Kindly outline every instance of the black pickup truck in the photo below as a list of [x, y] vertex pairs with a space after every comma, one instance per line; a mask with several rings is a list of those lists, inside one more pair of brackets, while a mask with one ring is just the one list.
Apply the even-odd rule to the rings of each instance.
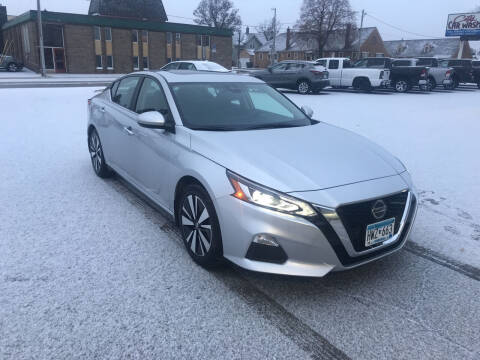
[[354, 67], [365, 68], [377, 68], [390, 69], [390, 80], [396, 92], [409, 92], [413, 87], [417, 86], [422, 90], [428, 90], [428, 68], [423, 66], [414, 66], [402, 65], [401, 60], [396, 60], [391, 58], [381, 57], [368, 57], [360, 60], [354, 64]]
[[478, 62], [474, 61], [470, 59], [443, 59], [439, 61], [441, 67], [450, 67], [454, 69], [455, 73], [453, 79], [455, 88], [461, 84], [474, 83], [480, 88], [480, 67], [477, 66]]

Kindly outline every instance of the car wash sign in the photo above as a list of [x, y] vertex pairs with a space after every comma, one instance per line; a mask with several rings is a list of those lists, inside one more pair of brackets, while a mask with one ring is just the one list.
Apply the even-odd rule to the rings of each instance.
[[449, 15], [448, 19], [446, 32], [446, 36], [480, 36], [480, 13], [464, 13], [460, 14], [453, 14]]

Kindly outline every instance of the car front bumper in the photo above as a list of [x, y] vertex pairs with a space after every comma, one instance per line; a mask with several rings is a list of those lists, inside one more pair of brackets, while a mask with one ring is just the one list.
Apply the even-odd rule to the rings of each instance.
[[[308, 219], [282, 214], [241, 201], [231, 196], [225, 196], [216, 199], [222, 234], [225, 258], [245, 269], [261, 272], [298, 276], [321, 277], [332, 271], [339, 271], [353, 268], [381, 258], [402, 248], [413, 225], [417, 207], [415, 192], [400, 175], [323, 191], [290, 194], [304, 200], [308, 199], [313, 204], [318, 203], [327, 204], [328, 207], [315, 207], [319, 213], [317, 217]], [[340, 219], [334, 210], [337, 206], [354, 202], [381, 198], [387, 194], [393, 194], [402, 191], [408, 191], [408, 202], [402, 218], [402, 225], [392, 241], [362, 252], [356, 252]], [[249, 255], [252, 249], [253, 240], [256, 235], [265, 235], [275, 240], [286, 255], [286, 261], [278, 262], [253, 260]], [[321, 214], [320, 210], [328, 208], [328, 212]]]

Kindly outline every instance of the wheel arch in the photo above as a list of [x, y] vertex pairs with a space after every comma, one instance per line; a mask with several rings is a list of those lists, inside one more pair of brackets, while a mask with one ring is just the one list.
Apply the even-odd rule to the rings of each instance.
[[207, 193], [210, 197], [213, 203], [214, 201], [212, 195], [207, 186], [206, 186], [195, 176], [189, 175], [185, 175], [180, 178], [177, 182], [174, 193], [173, 203], [174, 217], [175, 223], [178, 227], [179, 223], [178, 214], [178, 209], [180, 197], [184, 188], [188, 186], [193, 184], [201, 186]]

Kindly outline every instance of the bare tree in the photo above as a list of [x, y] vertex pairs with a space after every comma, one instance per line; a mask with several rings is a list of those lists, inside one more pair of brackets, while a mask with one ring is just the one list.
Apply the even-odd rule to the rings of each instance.
[[258, 32], [264, 35], [267, 41], [271, 40], [281, 32], [282, 25], [278, 20], [276, 23], [276, 29], [274, 26], [274, 20], [272, 19], [270, 20], [266, 20], [257, 26], [257, 28]]
[[300, 17], [297, 26], [301, 32], [310, 34], [317, 40], [319, 53], [321, 54], [331, 34], [336, 30], [345, 28], [347, 24], [353, 22], [355, 19], [355, 14], [351, 7], [349, 0], [303, 0]]
[[234, 8], [234, 3], [230, 0], [201, 0], [197, 8], [193, 14], [195, 17], [194, 22], [200, 25], [205, 25], [218, 28], [237, 30], [242, 24], [239, 14], [239, 10]]

